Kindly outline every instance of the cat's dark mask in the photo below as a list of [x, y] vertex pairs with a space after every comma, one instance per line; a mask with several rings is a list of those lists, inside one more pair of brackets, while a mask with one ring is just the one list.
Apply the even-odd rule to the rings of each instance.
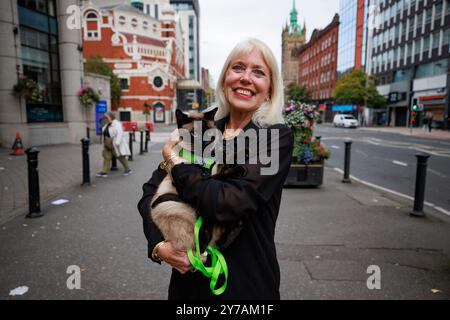
[[[191, 139], [190, 144], [193, 145], [195, 138], [199, 139], [194, 131], [195, 126], [201, 124], [201, 133], [203, 138], [205, 133], [209, 129], [215, 128], [214, 118], [216, 113], [218, 109], [216, 108], [206, 112], [190, 111], [186, 113], [178, 109], [176, 110], [177, 128], [182, 129], [189, 130]], [[214, 137], [209, 141], [202, 141], [202, 149], [204, 150], [208, 145], [214, 141]]]

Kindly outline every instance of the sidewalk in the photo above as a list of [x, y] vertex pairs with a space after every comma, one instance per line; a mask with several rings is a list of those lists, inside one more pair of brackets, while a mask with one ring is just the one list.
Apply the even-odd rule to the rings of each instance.
[[[412, 204], [357, 183], [341, 184], [341, 174], [327, 168], [322, 187], [317, 189], [285, 189], [276, 229], [276, 242], [281, 272], [281, 299], [450, 299], [450, 224], [434, 217], [430, 213], [423, 219], [409, 217]], [[106, 178], [92, 178], [93, 186], [80, 187], [81, 172], [75, 167], [81, 152], [77, 146], [45, 147], [43, 153], [49, 162], [59, 160], [69, 166], [57, 168], [55, 194], [70, 201], [58, 207], [42, 200], [44, 216], [38, 219], [25, 219], [23, 214], [0, 226], [0, 299], [166, 299], [170, 274], [167, 265], [160, 266], [148, 260], [145, 238], [142, 231], [142, 221], [135, 206], [143, 193], [141, 189], [161, 159], [161, 144], [152, 144], [147, 154], [136, 156], [132, 164], [133, 174], [126, 177], [115, 173]], [[81, 290], [70, 290], [66, 288], [67, 268], [75, 264], [81, 268]], [[377, 265], [381, 272], [381, 290], [367, 289], [367, 267]], [[30, 290], [22, 296], [10, 296], [9, 291], [21, 286], [27, 286]], [[102, 163], [94, 157], [95, 147], [91, 150], [91, 166], [99, 168]], [[64, 186], [64, 176], [73, 181], [72, 186]], [[68, 174], [64, 168], [72, 168], [73, 176]], [[50, 178], [53, 173], [47, 172]]]
[[433, 129], [432, 132], [425, 131], [420, 128], [415, 128], [411, 129], [406, 127], [359, 127], [358, 130], [372, 131], [379, 132], [394, 133], [409, 136], [424, 138], [442, 140], [450, 140], [450, 130], [441, 130]]

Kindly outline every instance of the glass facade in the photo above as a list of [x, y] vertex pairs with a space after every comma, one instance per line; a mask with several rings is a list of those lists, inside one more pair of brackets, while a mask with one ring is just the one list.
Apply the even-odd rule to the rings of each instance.
[[339, 31], [338, 54], [338, 59], [337, 68], [338, 78], [350, 70], [355, 66], [356, 38], [356, 30], [357, 8], [357, 1], [353, 0], [340, 0], [340, 20]]
[[43, 99], [41, 103], [27, 103], [27, 110], [28, 122], [59, 122], [63, 121], [61, 92], [58, 43], [58, 33], [55, 4], [55, 0], [18, 0], [20, 31], [23, 72], [24, 76], [37, 82], [40, 93]]

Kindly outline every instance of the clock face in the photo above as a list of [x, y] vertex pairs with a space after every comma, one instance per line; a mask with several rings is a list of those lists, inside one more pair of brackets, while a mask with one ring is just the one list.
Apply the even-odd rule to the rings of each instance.
[[156, 88], [161, 88], [163, 85], [163, 79], [161, 77], [157, 76], [153, 79], [153, 83]]

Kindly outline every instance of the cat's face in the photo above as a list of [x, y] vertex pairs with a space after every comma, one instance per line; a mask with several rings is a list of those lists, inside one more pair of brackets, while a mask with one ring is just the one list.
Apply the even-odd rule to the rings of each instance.
[[[194, 150], [193, 145], [195, 140], [201, 139], [202, 143], [202, 151], [211, 143], [215, 141], [212, 138], [211, 141], [204, 141], [202, 138], [207, 130], [215, 128], [214, 117], [218, 109], [216, 108], [212, 110], [204, 113], [195, 111], [189, 111], [187, 114], [177, 109], [176, 112], [177, 126], [179, 129], [183, 129], [187, 130], [190, 134], [190, 141], [183, 141], [184, 146], [188, 145], [190, 146], [189, 150]], [[193, 129], [201, 127], [201, 137], [197, 137], [200, 130], [197, 131]]]

